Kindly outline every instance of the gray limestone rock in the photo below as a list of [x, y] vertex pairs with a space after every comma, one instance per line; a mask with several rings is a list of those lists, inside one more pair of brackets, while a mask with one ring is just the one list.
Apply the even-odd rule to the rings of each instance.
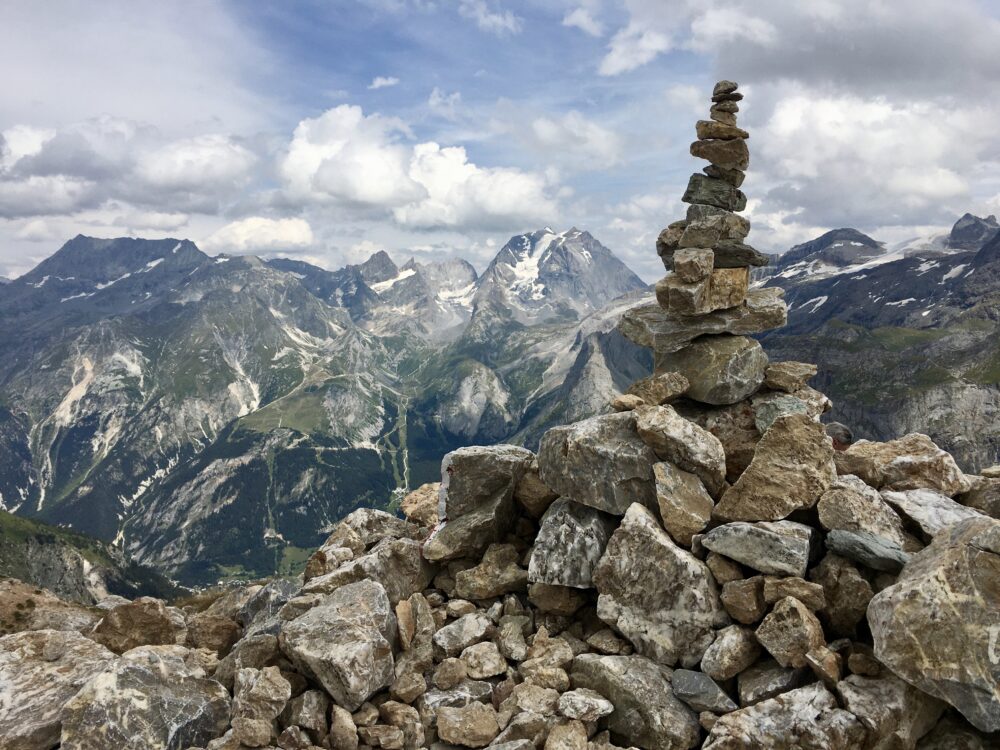
[[636, 432], [634, 411], [600, 416], [549, 430], [542, 438], [538, 461], [541, 479], [558, 494], [614, 515], [623, 515], [630, 505], [637, 502], [651, 508], [657, 507], [652, 467], [657, 457]]
[[741, 706], [746, 707], [789, 691], [801, 685], [806, 675], [807, 670], [783, 667], [771, 658], [757, 662], [738, 675], [737, 688]]
[[571, 676], [574, 687], [592, 689], [613, 703], [614, 710], [607, 719], [609, 729], [629, 743], [642, 748], [656, 748], [660, 750], [685, 750], [698, 744], [700, 730], [695, 714], [674, 695], [670, 683], [671, 670], [640, 656], [600, 656], [593, 654], [583, 654], [575, 659]]
[[432, 580], [434, 571], [423, 557], [420, 542], [409, 538], [394, 539], [388, 538], [375, 545], [371, 551], [344, 563], [331, 572], [312, 578], [304, 584], [298, 594], [330, 594], [345, 585], [365, 580], [373, 580], [382, 585], [393, 605], [426, 588]]
[[758, 333], [783, 326], [787, 320], [787, 307], [782, 297], [783, 290], [776, 288], [752, 289], [743, 304], [709, 313], [695, 318], [681, 318], [669, 315], [659, 304], [639, 305], [626, 311], [619, 322], [618, 329], [624, 336], [639, 346], [653, 348], [662, 355], [676, 352], [700, 336], [710, 334], [724, 334], [742, 335]]
[[758, 443], [753, 460], [734, 485], [728, 489], [714, 509], [713, 518], [724, 521], [776, 521], [784, 518], [794, 511], [813, 507], [836, 477], [832, 445], [820, 424], [803, 414], [793, 414], [778, 418]]
[[40, 750], [58, 746], [61, 726], [60, 712], [63, 705], [78, 692], [82, 686], [116, 660], [116, 656], [103, 646], [76, 632], [44, 629], [13, 634], [0, 638], [0, 744], [9, 750]]
[[838, 529], [830, 532], [826, 537], [826, 546], [830, 551], [861, 564], [871, 569], [894, 573], [899, 571], [910, 558], [910, 554], [883, 537], [866, 531], [847, 531]]
[[591, 588], [594, 569], [603, 554], [616, 524], [616, 518], [591, 507], [577, 503], [567, 498], [561, 498], [553, 503], [542, 518], [539, 531], [533, 548], [528, 570], [528, 581], [577, 588]]
[[752, 630], [745, 627], [732, 625], [721, 630], [705, 654], [701, 664], [701, 671], [713, 679], [723, 681], [731, 679], [752, 665], [762, 653]]
[[809, 561], [812, 540], [814, 532], [809, 526], [790, 521], [752, 523], [742, 522], [729, 523], [712, 529], [700, 541], [706, 548], [737, 561], [766, 574], [785, 575], [804, 577]]
[[693, 422], [682, 417], [668, 404], [659, 407], [645, 406], [637, 408], [634, 412], [638, 434], [653, 450], [662, 461], [668, 461], [682, 470], [697, 476], [712, 495], [718, 494], [725, 482], [725, 454], [722, 445], [716, 437]]
[[996, 613], [1000, 610], [1000, 521], [984, 517], [964, 520], [940, 532], [929, 547], [913, 556], [900, 573], [896, 583], [877, 594], [869, 603], [868, 614], [876, 658], [899, 676], [929, 695], [945, 700], [961, 712], [978, 729], [988, 732], [1000, 731], [1000, 658], [997, 644], [1000, 639]]
[[928, 537], [933, 537], [954, 524], [970, 518], [986, 518], [979, 511], [960, 504], [940, 493], [927, 489], [916, 489], [904, 491], [883, 491], [882, 496], [886, 502], [919, 527]]
[[715, 583], [706, 565], [671, 540], [648, 509], [636, 503], [626, 513], [619, 528], [615, 531], [594, 574], [594, 583], [599, 593], [597, 615], [631, 641], [637, 652], [669, 666], [678, 662], [687, 667], [696, 665], [714, 638], [714, 628], [726, 625], [728, 618], [719, 600]]
[[493, 622], [484, 614], [480, 612], [472, 612], [461, 617], [439, 629], [433, 636], [433, 641], [436, 647], [447, 656], [452, 657], [457, 656], [466, 648], [487, 638], [495, 629]]
[[891, 675], [876, 679], [857, 675], [852, 675], [837, 683], [835, 690], [841, 699], [842, 706], [855, 715], [870, 732], [870, 742], [877, 747], [915, 748], [918, 740], [930, 731], [935, 725], [946, 707], [944, 703], [924, 693], [905, 682]]
[[63, 706], [62, 717], [61, 747], [65, 750], [178, 750], [194, 745], [204, 745], [225, 731], [230, 719], [230, 696], [222, 685], [205, 677], [204, 671], [188, 664], [189, 650], [183, 647], [163, 645], [137, 648], [127, 653], [85, 684], [78, 693]]
[[716, 722], [703, 746], [704, 750], [743, 750], [747, 748], [767, 748], [771, 750], [800, 750], [806, 748], [829, 750], [854, 750], [864, 746], [867, 730], [854, 715], [840, 708], [834, 695], [820, 683], [815, 683], [725, 715]]
[[353, 711], [372, 695], [392, 682], [394, 675], [393, 645], [396, 635], [396, 618], [384, 588], [374, 581], [362, 581], [341, 587], [303, 615], [284, 624], [279, 639], [280, 648], [296, 666], [319, 683], [340, 705]]
[[763, 381], [769, 359], [758, 341], [747, 337], [724, 334], [704, 336], [694, 341], [681, 350], [671, 353], [654, 350], [654, 366], [657, 371], [676, 371], [685, 376], [691, 384], [686, 395], [693, 400], [712, 405], [722, 405], [735, 403], [748, 397], [757, 391]]
[[679, 544], [690, 547], [693, 535], [702, 531], [710, 521], [714, 503], [701, 481], [693, 474], [681, 470], [669, 462], [662, 462], [654, 465], [654, 474], [661, 522], [668, 533]]
[[710, 711], [717, 714], [722, 714], [737, 710], [737, 706], [712, 678], [702, 672], [680, 669], [673, 671], [671, 683], [675, 695], [697, 712]]
[[703, 174], [696, 173], [691, 175], [687, 188], [681, 199], [686, 203], [711, 205], [731, 211], [742, 211], [746, 206], [746, 196], [742, 192], [727, 182], [709, 177]]

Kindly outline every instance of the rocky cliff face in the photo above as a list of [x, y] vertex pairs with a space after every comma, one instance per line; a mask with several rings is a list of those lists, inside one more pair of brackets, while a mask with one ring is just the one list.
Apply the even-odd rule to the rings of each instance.
[[[464, 442], [533, 441], [553, 420], [573, 418], [606, 401], [649, 357], [635, 350], [617, 357], [624, 341], [613, 329], [617, 314], [610, 297], [643, 285], [588, 234], [549, 235], [546, 249], [537, 248], [540, 324], [526, 326], [509, 310], [474, 302], [478, 296], [515, 300], [520, 282], [497, 271], [481, 279], [465, 261], [397, 266], [385, 253], [333, 273], [296, 261], [206, 256], [189, 242], [75, 239], [32, 272], [4, 288], [0, 302], [0, 507], [91, 534], [189, 582], [296, 570], [330, 525], [358, 506], [384, 507], [436, 474], [440, 454]], [[580, 406], [568, 412], [556, 395], [571, 372]], [[601, 274], [617, 275], [609, 291], [597, 288]]]

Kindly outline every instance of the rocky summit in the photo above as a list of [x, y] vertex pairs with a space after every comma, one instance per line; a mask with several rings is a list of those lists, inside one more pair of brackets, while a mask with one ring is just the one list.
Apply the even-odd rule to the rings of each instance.
[[699, 122], [692, 153], [711, 163], [690, 181], [688, 217], [664, 230], [657, 247], [670, 272], [658, 286], [658, 305], [634, 308], [622, 317], [622, 334], [654, 351], [655, 367], [613, 399], [613, 412], [552, 429], [543, 436], [538, 453], [510, 445], [462, 447], [443, 457], [440, 482], [422, 486], [401, 502], [404, 519], [376, 509], [358, 509], [335, 525], [300, 577], [206, 591], [175, 602], [107, 597], [88, 607], [9, 579], [0, 586], [0, 749], [239, 750], [262, 747], [289, 750], [455, 750], [490, 747], [499, 750], [927, 750], [996, 748], [1000, 741], [1000, 503], [994, 502], [1000, 467], [966, 476], [948, 453], [917, 432], [888, 442], [833, 443], [820, 421], [831, 401], [806, 383], [818, 372], [808, 362], [771, 362], [751, 335], [781, 324], [786, 310], [779, 294], [748, 291], [749, 269], [763, 257], [743, 242], [750, 224], [735, 212], [747, 200], [739, 189], [749, 163], [748, 134], [735, 124], [741, 95], [735, 82], [720, 81], [713, 92], [710, 120]]

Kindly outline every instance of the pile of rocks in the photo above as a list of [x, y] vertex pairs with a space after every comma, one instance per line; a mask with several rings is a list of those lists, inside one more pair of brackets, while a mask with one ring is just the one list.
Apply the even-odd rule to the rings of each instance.
[[[441, 484], [424, 486], [403, 500], [404, 519], [374, 510], [358, 510], [340, 522], [307, 564], [303, 579], [236, 588], [215, 599], [175, 608], [156, 600], [108, 600], [92, 611], [8, 580], [0, 588], [6, 609], [23, 613], [0, 640], [0, 748], [80, 750], [169, 748], [327, 750], [495, 748], [499, 750], [869, 749], [986, 749], [1000, 744], [1000, 507], [1000, 469], [970, 477], [923, 434], [835, 451], [819, 420], [830, 402], [806, 383], [816, 368], [797, 362], [771, 363], [743, 336], [784, 319], [784, 304], [746, 290], [713, 296], [748, 267], [744, 249], [736, 266], [721, 234], [673, 249], [675, 274], [700, 252], [701, 277], [666, 278], [660, 304], [629, 311], [621, 329], [657, 350], [657, 370], [615, 400], [616, 411], [548, 431], [537, 454], [516, 446], [464, 447], [444, 457]], [[695, 189], [706, 195], [741, 177], [747, 159], [716, 157]], [[715, 90], [714, 122], [735, 129], [736, 85], [723, 81]], [[694, 213], [686, 227], [733, 226], [735, 213]], [[709, 122], [698, 127], [706, 142], [746, 140]], [[740, 154], [740, 146], [695, 146], [699, 152]]]

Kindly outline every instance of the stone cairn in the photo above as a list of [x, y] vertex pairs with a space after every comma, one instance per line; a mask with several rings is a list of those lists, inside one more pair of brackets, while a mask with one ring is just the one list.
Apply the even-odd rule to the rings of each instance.
[[375, 509], [356, 510], [338, 524], [297, 581], [276, 580], [206, 594], [174, 607], [156, 599], [109, 599], [85, 608], [13, 580], [0, 581], [0, 746], [29, 750], [327, 749], [664, 750], [986, 750], [1000, 743], [1000, 467], [970, 477], [925, 435], [916, 433], [885, 443], [862, 441], [836, 452], [818, 419], [830, 402], [806, 383], [817, 368], [796, 362], [769, 363], [757, 343], [744, 336], [781, 324], [786, 312], [778, 291], [748, 289], [748, 268], [763, 259], [743, 242], [748, 230], [739, 187], [747, 164], [746, 133], [735, 128], [736, 84], [719, 82], [710, 121], [700, 122], [692, 151], [712, 164], [690, 180], [688, 218], [666, 229], [658, 248], [672, 273], [657, 288], [658, 303], [629, 310], [619, 326], [632, 340], [654, 348], [656, 370], [614, 400], [615, 411], [547, 431], [537, 453], [511, 445], [463, 447], [444, 456], [441, 484], [425, 485], [403, 499], [404, 519]]

